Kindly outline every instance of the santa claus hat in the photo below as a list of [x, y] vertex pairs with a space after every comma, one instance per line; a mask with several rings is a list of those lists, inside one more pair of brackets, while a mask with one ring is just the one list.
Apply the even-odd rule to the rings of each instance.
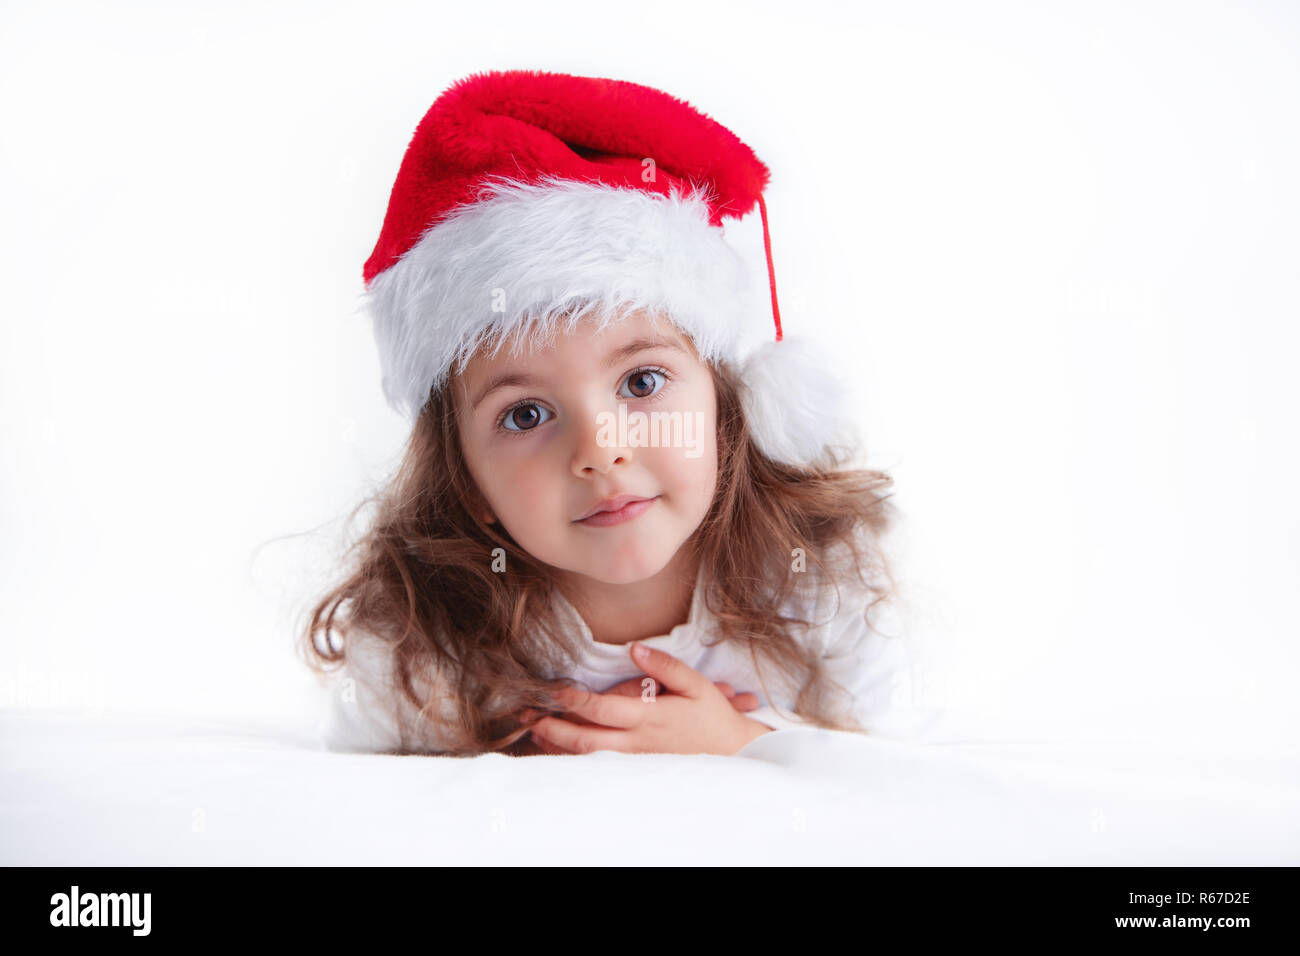
[[[437, 99], [418, 126], [398, 172], [379, 239], [362, 272], [383, 372], [383, 391], [393, 408], [413, 420], [434, 391], [486, 341], [502, 342], [525, 330], [545, 341], [588, 314], [609, 322], [629, 308], [661, 311], [692, 340], [703, 362], [727, 362], [740, 374], [747, 423], [760, 451], [776, 461], [801, 467], [826, 465], [831, 446], [853, 441], [843, 408], [846, 392], [811, 339], [782, 336], [763, 195], [770, 171], [735, 134], [686, 103], [658, 90], [625, 81], [525, 70], [481, 72], [458, 81]], [[768, 310], [754, 295], [745, 263], [723, 237], [722, 219], [744, 217], [757, 203], [763, 220], [774, 338], [746, 354], [744, 344]]]

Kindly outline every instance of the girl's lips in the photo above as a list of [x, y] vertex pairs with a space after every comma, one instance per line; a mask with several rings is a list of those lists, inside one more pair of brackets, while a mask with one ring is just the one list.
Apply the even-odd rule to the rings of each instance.
[[620, 509], [613, 511], [600, 512], [578, 522], [585, 525], [599, 527], [606, 527], [620, 524], [633, 519], [644, 512], [657, 500], [659, 496], [653, 498], [629, 503]]

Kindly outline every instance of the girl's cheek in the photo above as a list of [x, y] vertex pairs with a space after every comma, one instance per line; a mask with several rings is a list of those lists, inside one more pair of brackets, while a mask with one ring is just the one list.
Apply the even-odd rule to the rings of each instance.
[[526, 462], [536, 457], [545, 444], [546, 435], [537, 434], [524, 434], [502, 431], [488, 445], [489, 457], [505, 462]]
[[549, 475], [565, 473], [564, 462], [560, 461], [561, 444], [549, 436], [530, 435], [523, 438], [505, 437], [500, 439], [491, 446], [485, 461], [485, 466], [498, 484], [505, 483], [517, 488], [538, 481]]

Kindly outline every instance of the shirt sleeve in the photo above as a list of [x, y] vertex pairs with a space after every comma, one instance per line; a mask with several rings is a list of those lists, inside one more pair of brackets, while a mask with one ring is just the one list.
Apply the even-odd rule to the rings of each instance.
[[[344, 667], [330, 687], [327, 705], [320, 726], [320, 735], [326, 750], [355, 753], [410, 753], [441, 754], [450, 750], [446, 742], [437, 734], [433, 722], [414, 707], [394, 679], [391, 653], [383, 642], [363, 633], [351, 632], [348, 639]], [[433, 690], [428, 681], [416, 678], [416, 687], [424, 694]], [[439, 695], [440, 705], [445, 707], [451, 702], [446, 695]]]
[[745, 716], [768, 726], [773, 730], [781, 730], [806, 726], [805, 722], [789, 711], [778, 712], [776, 708], [770, 706], [766, 706], [745, 713]]
[[[919, 690], [924, 681], [923, 672], [926, 662], [893, 595], [877, 602], [878, 593], [854, 581], [839, 586], [839, 610], [824, 628], [822, 658], [828, 674], [848, 695], [849, 715], [869, 734], [887, 737], [909, 736], [938, 717], [938, 709], [922, 700]], [[833, 590], [828, 597], [827, 613], [834, 609], [835, 595]]]
[[[820, 595], [813, 611], [813, 620], [824, 622], [810, 630], [809, 638], [819, 650], [827, 678], [851, 698], [848, 714], [869, 732], [880, 724], [880, 717], [898, 695], [900, 672], [905, 671], [909, 662], [900, 639], [881, 634], [868, 625], [867, 608], [876, 595], [855, 583], [840, 583], [838, 611], [828, 621], [826, 617], [836, 610], [836, 594], [834, 589]], [[815, 726], [787, 707], [777, 708], [768, 704], [745, 715], [777, 731], [795, 728]], [[872, 612], [872, 620], [878, 621], [882, 602]]]
[[[834, 685], [831, 699], [844, 705], [841, 712], [869, 734], [887, 737], [908, 736], [938, 715], [934, 708], [923, 706], [916, 691], [921, 681], [922, 660], [892, 597], [877, 601], [880, 592], [856, 580], [840, 580], [837, 587], [829, 585], [817, 593], [808, 639], [818, 648], [826, 676]], [[788, 709], [765, 706], [745, 715], [776, 730], [814, 726]]]

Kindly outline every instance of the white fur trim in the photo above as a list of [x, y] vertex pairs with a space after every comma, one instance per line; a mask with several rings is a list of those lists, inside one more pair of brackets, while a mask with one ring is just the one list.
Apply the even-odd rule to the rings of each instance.
[[739, 373], [746, 386], [743, 405], [749, 429], [760, 451], [773, 460], [801, 467], [833, 467], [838, 456], [857, 453], [858, 434], [852, 423], [847, 403], [849, 392], [828, 356], [813, 339], [786, 337], [781, 342], [769, 341], [752, 352], [743, 364]]
[[379, 351], [385, 397], [398, 412], [414, 420], [433, 389], [442, 388], [454, 363], [466, 363], [481, 344], [499, 334], [494, 355], [510, 336], [526, 330], [543, 347], [564, 326], [570, 329], [587, 314], [599, 316], [601, 329], [628, 307], [660, 310], [692, 340], [703, 361], [735, 361], [747, 326], [771, 320], [755, 303], [743, 259], [724, 241], [722, 229], [708, 224], [708, 208], [698, 190], [669, 196], [549, 177], [539, 184], [499, 180], [484, 186], [479, 202], [459, 207], [429, 230], [398, 262], [372, 279], [365, 294]]

